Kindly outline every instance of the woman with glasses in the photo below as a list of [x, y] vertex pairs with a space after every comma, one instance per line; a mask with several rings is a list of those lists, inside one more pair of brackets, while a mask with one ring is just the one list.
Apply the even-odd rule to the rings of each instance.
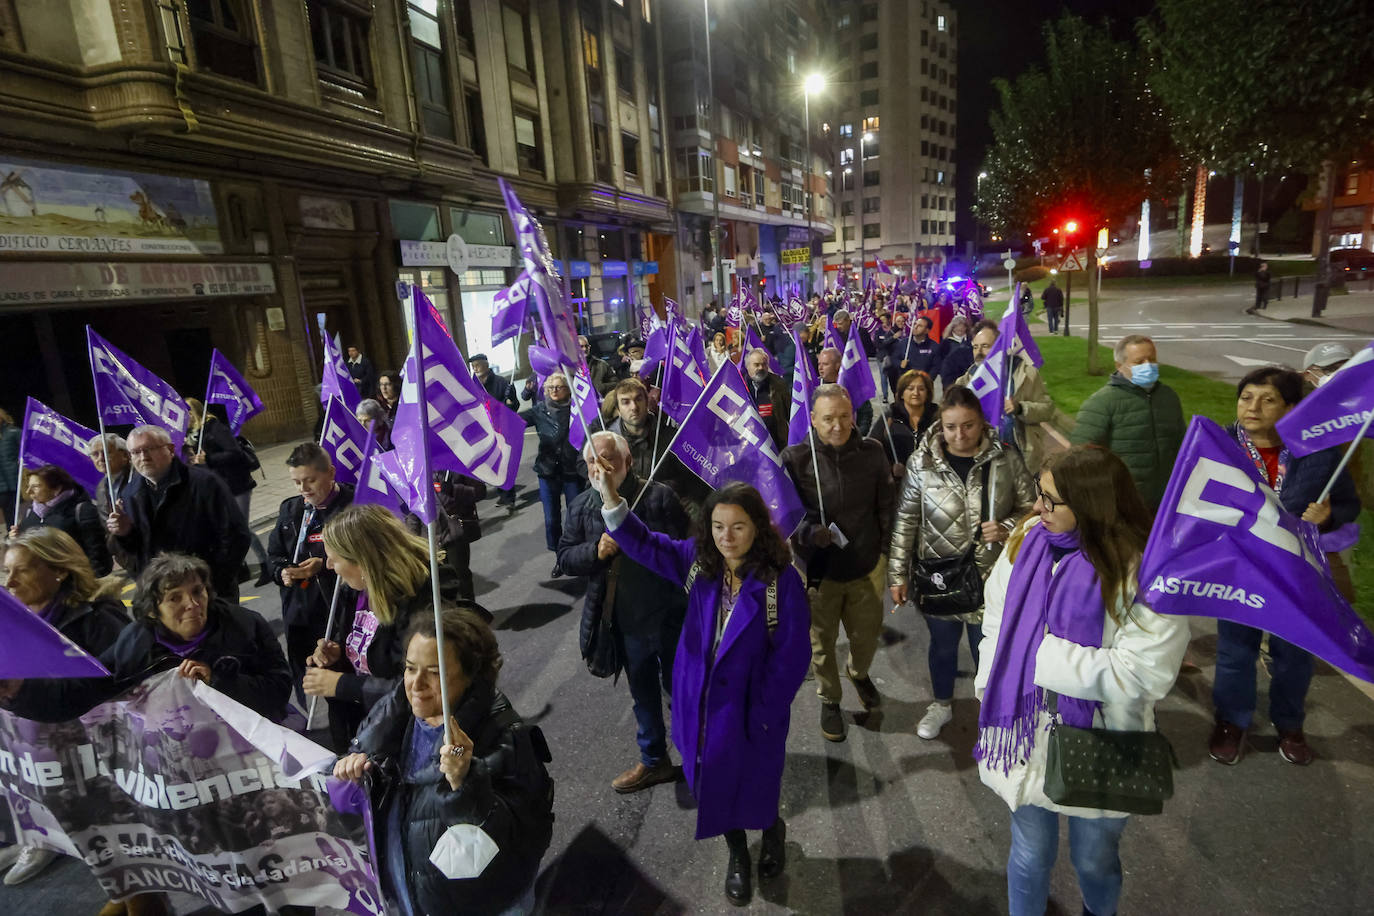
[[[545, 518], [546, 545], [548, 550], [556, 551], [562, 532], [562, 518], [566, 508], [587, 486], [586, 467], [578, 451], [570, 442], [570, 423], [582, 421], [573, 418], [573, 401], [568, 379], [562, 372], [554, 372], [545, 378], [543, 385], [544, 399], [536, 403], [533, 409], [534, 424], [538, 437], [538, 449], [533, 468], [539, 480], [540, 496]], [[562, 574], [556, 561], [551, 575], [556, 578]]]
[[1051, 714], [1047, 708], [1047, 692], [1053, 692], [1058, 715], [1067, 726], [1128, 731], [1154, 730], [1154, 703], [1166, 695], [1177, 676], [1190, 635], [1185, 618], [1160, 616], [1135, 601], [1138, 569], [1152, 520], [1126, 466], [1114, 454], [1094, 446], [1078, 446], [1049, 458], [1039, 476], [1034, 516], [1017, 528], [986, 581], [983, 629], [989, 650], [983, 653], [974, 687], [981, 704], [976, 751], [981, 779], [1011, 808], [1011, 847], [1007, 867], [1010, 916], [1041, 916], [1046, 910], [1051, 874], [1057, 853], [1060, 813], [1068, 816], [1070, 852], [1087, 914], [1116, 914], [1123, 879], [1118, 844], [1128, 821], [1125, 813], [1056, 805], [1044, 792]]
[[[890, 591], [895, 604], [904, 604], [909, 598], [921, 608], [923, 597], [910, 591], [912, 567], [919, 562], [970, 557], [984, 578], [999, 555], [1011, 529], [1034, 504], [1033, 482], [1018, 453], [999, 439], [994, 429], [986, 422], [978, 397], [965, 387], [952, 387], [946, 394], [939, 410], [939, 419], [919, 442], [906, 464], [905, 477], [891, 535], [888, 570]], [[975, 669], [979, 660], [981, 608], [948, 616], [923, 615], [930, 634], [928, 661], [934, 698], [917, 726], [917, 736], [930, 741], [953, 717], [952, 704], [960, 640], [966, 636]]]

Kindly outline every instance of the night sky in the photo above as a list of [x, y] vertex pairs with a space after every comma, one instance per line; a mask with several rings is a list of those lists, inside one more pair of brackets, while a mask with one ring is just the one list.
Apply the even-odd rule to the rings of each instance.
[[1092, 21], [1108, 20], [1119, 39], [1131, 36], [1133, 22], [1153, 9], [1153, 3], [1144, 0], [1004, 0], [959, 4], [958, 84], [958, 116], [956, 190], [960, 204], [956, 219], [958, 245], [961, 253], [965, 241], [972, 238], [972, 219], [968, 209], [974, 201], [976, 176], [992, 137], [987, 114], [997, 105], [997, 95], [991, 84], [994, 78], [1012, 79], [1031, 65], [1043, 65], [1043, 25], [1067, 10]]

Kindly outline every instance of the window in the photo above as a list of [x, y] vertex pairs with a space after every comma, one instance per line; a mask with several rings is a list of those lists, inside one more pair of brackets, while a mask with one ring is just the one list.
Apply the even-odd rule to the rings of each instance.
[[520, 71], [532, 74], [534, 69], [531, 64], [530, 38], [526, 13], [509, 5], [502, 5], [502, 17], [508, 66]]
[[584, 63], [587, 68], [594, 70], [599, 70], [601, 66], [600, 57], [600, 46], [599, 37], [593, 29], [584, 24], [583, 33], [583, 49]]
[[790, 50], [787, 52], [786, 63], [788, 74], [796, 74], [796, 53]]
[[922, 140], [920, 146], [920, 156], [926, 156], [930, 155], [930, 145], [928, 141]]
[[880, 197], [865, 197], [863, 203], [863, 211], [866, 213], [874, 213], [880, 211]]
[[197, 64], [200, 69], [254, 84], [259, 84], [257, 53], [249, 11], [244, 9], [240, 0], [189, 0], [186, 5]]
[[937, 31], [943, 32], [947, 30], [947, 21], [945, 15], [937, 15], [936, 20]]
[[839, 136], [843, 138], [851, 138], [853, 134], [853, 125], [849, 123], [840, 124]]
[[843, 200], [841, 206], [841, 216], [852, 216], [854, 213], [854, 202], [851, 200]]
[[464, 92], [464, 97], [467, 119], [469, 148], [484, 162], [487, 156], [487, 151], [485, 139], [485, 125], [479, 91], [475, 89], [471, 89]]
[[877, 50], [879, 46], [879, 36], [875, 31], [862, 35], [859, 41], [859, 46], [860, 50]]
[[922, 76], [928, 75], [929, 69], [928, 62], [926, 58], [922, 58], [920, 62], [920, 72]]
[[879, 90], [875, 89], [868, 89], [860, 92], [860, 105], [864, 106], [879, 105]]
[[841, 188], [844, 191], [852, 191], [855, 186], [855, 177], [851, 169], [846, 169], [842, 175]]
[[1359, 190], [1360, 173], [1359, 169], [1348, 173], [1345, 177], [1345, 184], [1342, 192], [1342, 196], [1348, 196], [1357, 194]]
[[880, 182], [878, 170], [874, 170], [870, 171], [865, 171], [863, 177], [863, 183], [865, 187], [877, 186]]
[[450, 140], [455, 138], [452, 113], [450, 108], [440, 25], [438, 18], [438, 0], [411, 0], [407, 5], [411, 36], [410, 49], [415, 98], [423, 131], [428, 135]]
[[641, 6], [642, 16], [645, 23], [649, 23], [652, 21], [651, 14], [651, 0], [642, 0]]
[[640, 174], [639, 147], [639, 139], [634, 135], [622, 132], [621, 137], [623, 169], [626, 175], [637, 179]]
[[854, 159], [854, 152], [853, 148], [847, 148], [840, 151], [840, 165], [847, 165], [852, 163]]
[[517, 155], [521, 169], [536, 171], [543, 171], [542, 153], [539, 141], [538, 115], [516, 111], [514, 118]]
[[925, 87], [920, 88], [920, 100], [923, 102], [927, 102], [929, 99], [929, 90]]
[[871, 116], [865, 118], [863, 122], [863, 131], [875, 131], [879, 130], [880, 124], [880, 120], [878, 116]]
[[845, 242], [851, 242], [855, 241], [856, 235], [856, 229], [852, 226], [846, 226], [843, 230], [843, 238]]
[[945, 185], [945, 177], [946, 173], [943, 171], [937, 171], [935, 183], [939, 185]]
[[635, 84], [634, 75], [634, 62], [632, 52], [617, 45], [614, 52], [615, 57], [617, 86], [620, 93], [632, 97], [634, 93]]
[[922, 30], [920, 34], [920, 47], [929, 47], [929, 36], [927, 30]]
[[860, 79], [876, 79], [879, 75], [879, 66], [877, 61], [862, 63], [860, 67]]
[[845, 13], [839, 17], [836, 24], [836, 28], [840, 30], [846, 29], [850, 27], [852, 23], [851, 17], [849, 13]]
[[714, 189], [714, 165], [712, 157], [707, 150], [693, 147], [678, 149], [675, 153], [676, 188], [679, 193], [692, 192], [712, 193]]
[[921, 234], [930, 234], [930, 221], [927, 219], [923, 219], [921, 222]]
[[864, 4], [861, 8], [861, 21], [865, 22], [876, 21], [878, 18], [878, 7], [876, 3]]
[[865, 223], [863, 226], [863, 237], [866, 239], [875, 239], [881, 237], [881, 228], [879, 223]]
[[355, 89], [371, 88], [372, 76], [368, 35], [371, 21], [370, 9], [346, 0], [308, 0], [307, 5], [313, 50], [317, 66], [321, 76]]

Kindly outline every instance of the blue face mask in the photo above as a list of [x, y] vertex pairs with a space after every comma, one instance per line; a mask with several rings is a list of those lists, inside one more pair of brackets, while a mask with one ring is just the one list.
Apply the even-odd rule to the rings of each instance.
[[1132, 366], [1130, 376], [1132, 383], [1141, 387], [1147, 387], [1156, 383], [1159, 376], [1159, 368], [1157, 363], [1151, 362], [1146, 362]]

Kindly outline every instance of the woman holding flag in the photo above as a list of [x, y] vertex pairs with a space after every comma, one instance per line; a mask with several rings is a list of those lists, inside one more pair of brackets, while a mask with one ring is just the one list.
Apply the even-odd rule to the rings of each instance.
[[104, 526], [94, 505], [81, 487], [67, 471], [55, 465], [45, 465], [30, 473], [25, 490], [30, 502], [29, 510], [11, 531], [11, 536], [30, 530], [47, 527], [64, 531], [80, 544], [97, 576], [108, 575], [112, 569], [112, 559], [105, 535]]
[[983, 653], [974, 688], [981, 702], [978, 742], [974, 751], [982, 781], [1011, 808], [1011, 846], [1007, 867], [1010, 916], [1042, 916], [1046, 910], [1051, 874], [1058, 850], [1059, 814], [1068, 815], [1070, 851], [1087, 914], [1116, 914], [1122, 883], [1119, 842], [1129, 816], [1123, 812], [1063, 806], [1049, 799], [1045, 787], [1052, 721], [1083, 729], [1095, 727], [1118, 731], [1154, 731], [1154, 704], [1169, 692], [1180, 668], [1189, 637], [1187, 618], [1158, 615], [1135, 601], [1139, 563], [1149, 535], [1151, 517], [1125, 465], [1112, 453], [1094, 446], [1078, 446], [1049, 458], [1038, 479], [1035, 515], [1017, 528], [987, 579], [983, 628], [989, 650]]

